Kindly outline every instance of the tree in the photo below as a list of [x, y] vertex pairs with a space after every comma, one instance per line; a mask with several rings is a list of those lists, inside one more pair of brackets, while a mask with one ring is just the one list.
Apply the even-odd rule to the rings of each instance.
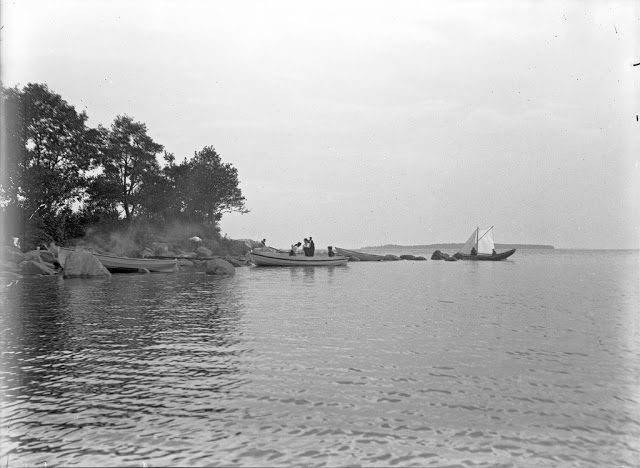
[[145, 124], [133, 121], [131, 117], [125, 115], [116, 117], [107, 134], [103, 156], [100, 161], [104, 172], [95, 178], [93, 197], [98, 198], [106, 194], [108, 200], [122, 208], [127, 219], [134, 217], [141, 202], [141, 192], [146, 180], [157, 176], [161, 172], [156, 156], [163, 150], [163, 146], [153, 141], [151, 137], [147, 135], [147, 129]]
[[181, 213], [190, 220], [217, 223], [225, 212], [237, 212], [246, 213], [245, 200], [239, 187], [238, 170], [229, 163], [223, 163], [219, 155], [212, 146], [206, 146], [200, 151], [195, 153], [193, 158], [185, 162], [174, 171], [177, 196], [181, 197]]
[[6, 166], [7, 173], [2, 179], [2, 196], [4, 205], [20, 207], [23, 231], [31, 224], [38, 224], [48, 237], [59, 240], [61, 230], [56, 216], [68, 209], [82, 196], [86, 181], [86, 173], [96, 156], [99, 142], [97, 131], [86, 126], [87, 114], [79, 113], [59, 95], [51, 91], [44, 84], [29, 84], [21, 90], [17, 88], [1, 90], [6, 116], [5, 128]]

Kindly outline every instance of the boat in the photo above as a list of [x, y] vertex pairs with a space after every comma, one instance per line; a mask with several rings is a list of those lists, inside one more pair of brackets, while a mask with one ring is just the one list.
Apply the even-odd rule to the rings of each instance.
[[250, 256], [253, 263], [257, 266], [337, 266], [344, 265], [349, 261], [346, 256], [337, 255], [332, 257], [326, 256], [317, 256], [309, 257], [301, 255], [292, 256], [288, 253], [272, 251], [261, 249], [251, 251]]
[[[158, 259], [142, 258], [123, 257], [109, 254], [99, 253], [89, 250], [89, 252], [97, 258], [102, 264], [108, 270], [112, 273], [129, 273], [143, 271], [169, 273], [177, 271], [177, 259], [173, 258]], [[74, 250], [69, 248], [58, 247], [58, 257], [60, 264], [64, 265], [64, 257], [70, 254]]]
[[373, 254], [366, 253], [344, 249], [335, 246], [336, 253], [340, 255], [355, 259], [358, 261], [384, 261], [384, 256]]
[[473, 232], [464, 245], [461, 250], [454, 254], [454, 257], [462, 260], [485, 261], [498, 261], [506, 259], [515, 253], [516, 249], [512, 249], [504, 252], [499, 253], [495, 251], [495, 246], [493, 238], [493, 225], [489, 228], [481, 228], [477, 227]]

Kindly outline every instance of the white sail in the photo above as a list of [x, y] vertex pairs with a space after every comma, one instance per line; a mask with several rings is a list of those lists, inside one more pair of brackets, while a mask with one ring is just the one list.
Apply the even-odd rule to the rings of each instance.
[[476, 228], [459, 252], [467, 255], [471, 254], [471, 249], [475, 247], [477, 253], [484, 253], [491, 254], [495, 247], [493, 237], [493, 226], [489, 228]]
[[493, 237], [493, 227], [485, 229], [479, 229], [478, 232], [477, 253], [491, 254], [495, 247]]
[[477, 239], [478, 229], [476, 228], [468, 239], [458, 253], [466, 254], [468, 255], [470, 254], [473, 247], [475, 247]]

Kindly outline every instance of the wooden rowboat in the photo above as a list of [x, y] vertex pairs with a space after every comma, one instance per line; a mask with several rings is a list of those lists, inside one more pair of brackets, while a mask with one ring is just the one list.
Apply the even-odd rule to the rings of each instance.
[[[113, 273], [129, 273], [143, 271], [168, 273], [177, 271], [177, 261], [175, 258], [167, 259], [160, 259], [138, 258], [124, 257], [108, 254], [103, 254], [90, 251], [102, 264], [106, 268]], [[64, 260], [59, 257], [69, 255], [74, 249], [59, 247], [58, 258], [61, 264], [64, 265]]]
[[509, 257], [515, 253], [516, 249], [512, 249], [507, 251], [494, 254], [486, 254], [480, 253], [475, 255], [458, 253], [455, 254], [454, 257], [463, 260], [486, 261], [496, 261], [503, 260]]
[[357, 259], [357, 261], [383, 261], [384, 257], [380, 255], [366, 253], [344, 249], [335, 247], [335, 251], [340, 255], [345, 256], [351, 258]]
[[462, 260], [483, 261], [498, 261], [506, 259], [515, 253], [516, 249], [514, 249], [499, 253], [495, 251], [495, 246], [493, 236], [493, 225], [489, 228], [483, 228], [477, 227], [473, 232], [459, 252], [453, 255], [454, 257]]
[[257, 266], [338, 266], [347, 264], [348, 258], [343, 256], [336, 256], [332, 257], [326, 256], [315, 256], [311, 257], [295, 255], [291, 256], [287, 253], [268, 251], [264, 249], [250, 252], [251, 261]]

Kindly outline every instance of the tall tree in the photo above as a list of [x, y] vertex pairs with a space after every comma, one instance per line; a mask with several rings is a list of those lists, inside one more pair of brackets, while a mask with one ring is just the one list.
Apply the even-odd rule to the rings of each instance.
[[159, 175], [160, 169], [156, 156], [163, 150], [163, 146], [155, 142], [147, 133], [146, 125], [140, 122], [136, 122], [130, 117], [126, 115], [116, 117], [107, 135], [104, 154], [100, 161], [104, 172], [96, 178], [97, 182], [122, 209], [127, 219], [131, 219], [136, 213], [141, 200], [141, 192], [146, 180]]
[[59, 95], [51, 91], [43, 84], [29, 84], [21, 90], [14, 88], [1, 90], [6, 114], [6, 173], [2, 181], [2, 196], [5, 204], [16, 206], [22, 211], [23, 227], [32, 219], [39, 219], [41, 226], [49, 236], [55, 239], [59, 237], [60, 228], [57, 224], [56, 215], [68, 209], [81, 197], [85, 187], [86, 171], [90, 168], [98, 149], [98, 136], [96, 131], [86, 126], [87, 115], [83, 112], [79, 113]]
[[192, 159], [183, 163], [182, 171], [178, 172], [176, 183], [178, 192], [182, 197], [182, 211], [186, 217], [194, 220], [212, 223], [217, 223], [225, 212], [239, 212], [244, 213], [248, 212], [245, 206], [245, 199], [239, 187], [238, 170], [230, 163], [223, 163], [219, 155], [212, 146], [206, 146], [200, 151], [196, 152]]

